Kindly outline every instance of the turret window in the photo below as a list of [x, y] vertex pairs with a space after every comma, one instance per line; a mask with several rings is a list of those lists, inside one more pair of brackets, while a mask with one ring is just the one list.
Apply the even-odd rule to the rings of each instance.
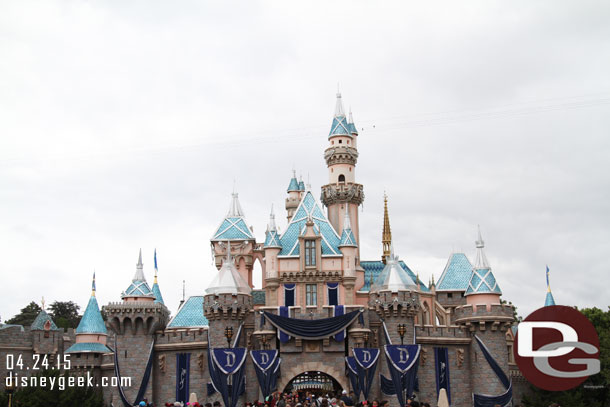
[[345, 182], [345, 176], [342, 174], [340, 174], [338, 178], [338, 182]]
[[342, 144], [342, 140], [340, 138], [338, 141], [339, 144]]
[[315, 266], [316, 264], [316, 242], [313, 240], [306, 240], [305, 243], [305, 266]]

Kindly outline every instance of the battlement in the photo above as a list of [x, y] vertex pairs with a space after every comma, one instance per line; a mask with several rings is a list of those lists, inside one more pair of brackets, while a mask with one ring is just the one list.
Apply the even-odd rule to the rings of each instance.
[[163, 313], [163, 311], [167, 311], [167, 307], [161, 303], [146, 301], [131, 301], [129, 302], [111, 302], [102, 308], [103, 312], [112, 314], [123, 313], [133, 313], [137, 312], [154, 313]]
[[325, 206], [329, 206], [336, 203], [341, 203], [345, 202], [360, 205], [364, 200], [363, 185], [354, 183], [340, 183], [336, 184], [329, 184], [322, 186], [322, 191], [320, 199]]
[[492, 323], [492, 331], [499, 327], [503, 330], [507, 329], [514, 321], [513, 311], [514, 309], [512, 305], [496, 303], [497, 304], [471, 304], [456, 307], [454, 313], [455, 323], [459, 325], [465, 325], [474, 331], [474, 324], [479, 324], [481, 330], [485, 330], [485, 323]]
[[209, 321], [224, 319], [234, 319], [243, 320], [253, 308], [252, 296], [248, 294], [227, 294], [229, 293], [216, 295], [211, 294], [204, 297], [204, 305], [203, 303], [204, 314]]
[[391, 290], [382, 290], [378, 292], [371, 292], [369, 295], [369, 309], [375, 310], [375, 311], [380, 317], [384, 318], [401, 316], [402, 317], [413, 317], [420, 311], [420, 303], [419, 294], [417, 291], [401, 290], [394, 294]]
[[469, 331], [460, 326], [438, 326], [424, 325], [424, 326], [415, 326], [416, 336], [416, 342], [420, 344], [469, 344], [471, 341], [471, 337]]

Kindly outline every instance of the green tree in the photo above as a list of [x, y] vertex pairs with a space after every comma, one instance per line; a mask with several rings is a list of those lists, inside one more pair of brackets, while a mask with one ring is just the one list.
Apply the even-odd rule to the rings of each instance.
[[522, 401], [526, 407], [545, 407], [554, 402], [562, 406], [577, 407], [606, 407], [610, 406], [610, 306], [607, 311], [603, 311], [597, 308], [588, 308], [580, 310], [593, 324], [598, 334], [600, 342], [600, 359], [601, 369], [600, 373], [590, 377], [581, 385], [571, 390], [560, 392], [553, 392], [542, 390], [532, 386], [529, 394], [525, 395]]
[[58, 327], [63, 328], [76, 328], [81, 318], [78, 313], [80, 306], [71, 301], [64, 302], [58, 301], [54, 301], [49, 307], [50, 313], [54, 321]]
[[12, 318], [5, 322], [8, 324], [17, 324], [25, 326], [30, 326], [33, 322], [42, 309], [38, 304], [33, 301], [25, 307], [21, 309], [20, 313], [16, 315]]

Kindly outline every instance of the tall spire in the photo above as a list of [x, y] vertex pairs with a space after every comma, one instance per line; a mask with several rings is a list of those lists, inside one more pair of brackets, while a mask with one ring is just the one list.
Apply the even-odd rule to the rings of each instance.
[[267, 228], [266, 237], [263, 247], [268, 247], [281, 248], [281, 246], [276, 224], [275, 221], [275, 217], [273, 209], [273, 205], [272, 204], [271, 209], [269, 223]]
[[230, 208], [227, 217], [243, 217], [244, 215], [243, 211], [239, 202], [238, 195], [238, 193], [234, 192], [232, 194], [232, 198]]
[[475, 243], [477, 250], [476, 258], [474, 267], [477, 269], [489, 269], [490, 267], [484, 252], [484, 242], [482, 238], [481, 233], [480, 227], [478, 224], [478, 238]]
[[133, 281], [146, 281], [144, 275], [143, 271], [142, 252], [140, 247], [138, 262], [136, 266], [136, 272], [133, 278]]
[[392, 240], [390, 224], [388, 209], [387, 202], [387, 196], [384, 192], [384, 215], [382, 237], [382, 247], [383, 251], [382, 258], [384, 265], [386, 261], [386, 257], [390, 256], [392, 249]]
[[336, 101], [335, 113], [334, 116], [338, 118], [341, 117], [345, 117], [345, 115], [343, 107], [342, 98], [341, 94], [338, 89], [336, 96], [337, 100]]
[[357, 245], [355, 237], [352, 230], [349, 213], [349, 207], [347, 204], [345, 208], [345, 213], [342, 233], [340, 242], [339, 247], [346, 246], [351, 246], [356, 247]]
[[544, 306], [552, 306], [556, 305], [551, 290], [549, 280], [549, 268], [547, 264], [546, 269], [546, 278], [547, 290], [545, 302]]

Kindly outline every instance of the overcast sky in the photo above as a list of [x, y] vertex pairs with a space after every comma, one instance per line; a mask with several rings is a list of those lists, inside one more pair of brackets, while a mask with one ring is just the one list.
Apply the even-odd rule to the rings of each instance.
[[357, 179], [364, 187], [366, 197], [361, 214], [361, 258], [380, 259], [383, 195], [387, 191], [395, 251], [426, 283], [432, 274], [438, 279], [451, 252], [464, 252], [474, 262], [476, 227], [480, 223], [488, 257], [505, 299], [513, 302], [524, 316], [545, 303], [545, 264], [551, 268], [551, 286], [558, 304], [608, 307], [610, 231], [610, 4], [606, 1], [558, 1], [382, 2], [351, 1], [340, 2], [46, 1], [3, 1], [0, 6], [0, 314], [4, 322], [31, 301], [73, 300], [84, 308], [89, 297], [92, 272], [96, 270], [99, 302], [119, 301], [134, 273], [139, 248], [143, 250], [145, 274], [152, 284], [154, 247], [158, 250], [159, 282], [167, 305], [175, 315], [186, 279], [186, 295], [201, 295], [215, 274], [208, 241], [228, 209], [234, 183], [247, 219], [262, 242], [270, 208], [274, 203], [280, 228], [286, 229], [284, 199], [293, 168], [310, 182], [316, 197], [327, 180], [324, 156], [339, 82], [346, 108], [351, 106], [359, 133]]

